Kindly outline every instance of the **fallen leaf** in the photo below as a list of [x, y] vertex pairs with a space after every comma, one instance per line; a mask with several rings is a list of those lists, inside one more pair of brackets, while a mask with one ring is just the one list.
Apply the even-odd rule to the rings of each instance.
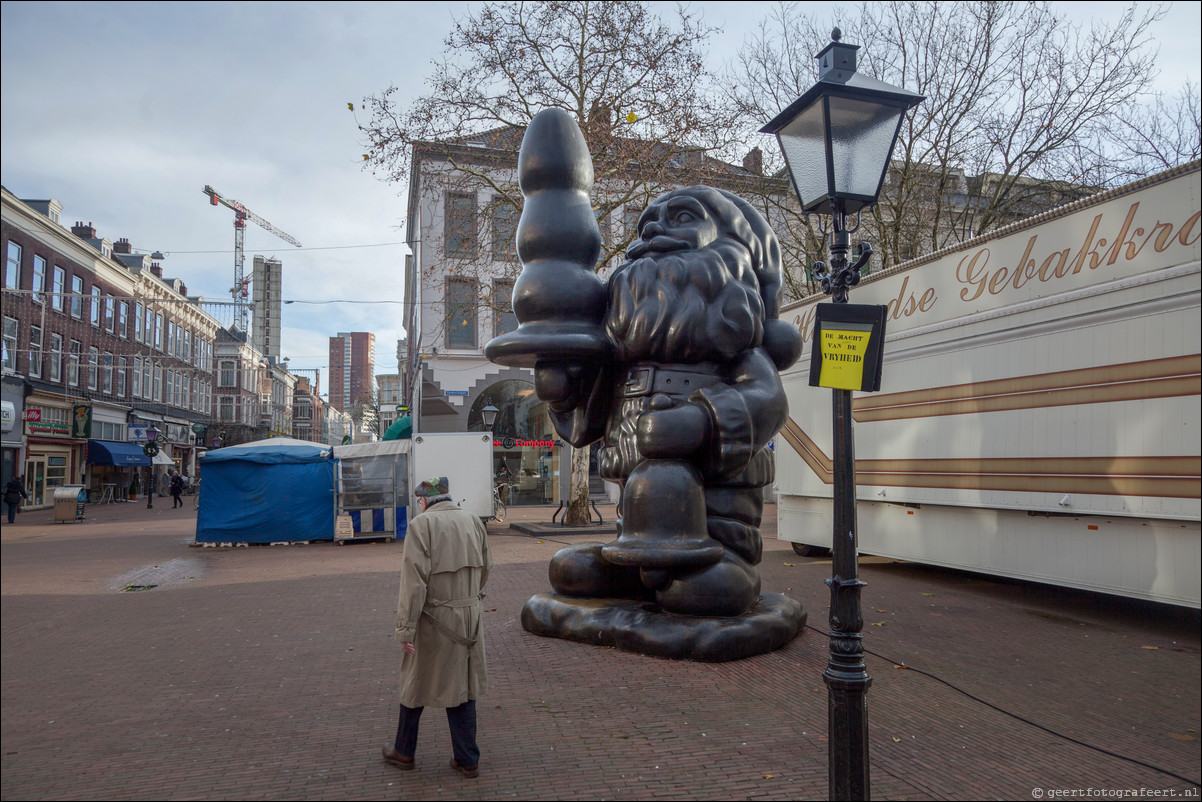
[[903, 669], [903, 670], [908, 668], [908, 666], [902, 665], [894, 665], [893, 668], [896, 669]]
[[794, 567], [795, 565], [796, 564], [786, 562], [782, 564], [787, 567]]
[[888, 611], [884, 609], [876, 609], [876, 612], [881, 613], [885, 613]]
[[1167, 734], [1171, 738], [1175, 740], [1187, 742], [1191, 741], [1195, 741], [1198, 739], [1190, 735], [1179, 733], [1173, 733], [1171, 732]]
[[934, 596], [937, 594], [931, 593], [927, 593], [925, 592], [920, 595], [925, 596]]
[[775, 776], [771, 774], [765, 774], [763, 775], [764, 779], [771, 779]]
[[885, 624], [885, 622], [875, 622], [871, 623], [872, 626], [883, 627]]
[[931, 611], [930, 615], [935, 616], [940, 616], [944, 615], [942, 613], [932, 612]]
[[1144, 645], [1139, 648], [1146, 650], [1159, 650], [1159, 647], [1147, 645]]
[[896, 742], [900, 742], [900, 739], [896, 737], [892, 737], [892, 739], [896, 744]]

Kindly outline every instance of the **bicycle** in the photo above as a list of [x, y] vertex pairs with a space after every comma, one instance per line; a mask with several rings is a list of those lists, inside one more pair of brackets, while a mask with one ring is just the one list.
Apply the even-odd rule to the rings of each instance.
[[507, 513], [507, 506], [501, 495], [501, 489], [506, 486], [502, 483], [494, 486], [493, 492], [492, 519], [498, 522], [503, 522]]

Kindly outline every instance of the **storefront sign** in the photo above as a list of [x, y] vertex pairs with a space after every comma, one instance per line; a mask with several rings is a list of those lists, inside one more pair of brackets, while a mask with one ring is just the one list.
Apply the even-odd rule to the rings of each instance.
[[24, 413], [24, 420], [28, 422], [40, 422], [42, 418], [42, 409], [27, 409]]
[[512, 449], [515, 448], [543, 448], [547, 449], [562, 445], [558, 440], [531, 440], [508, 438], [498, 439], [493, 441], [493, 447], [498, 448]]
[[72, 437], [85, 439], [91, 437], [92, 409], [91, 405], [78, 404], [72, 407], [72, 413], [70, 434]]

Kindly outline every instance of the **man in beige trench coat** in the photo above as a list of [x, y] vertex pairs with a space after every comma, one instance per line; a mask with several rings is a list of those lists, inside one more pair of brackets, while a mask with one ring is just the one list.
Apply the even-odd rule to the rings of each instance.
[[465, 777], [478, 776], [479, 749], [477, 745], [475, 700], [487, 691], [481, 593], [493, 563], [483, 523], [476, 515], [463, 510], [450, 499], [447, 477], [435, 477], [420, 484], [416, 491], [424, 511], [411, 520], [404, 544], [396, 633], [403, 647], [400, 677], [400, 716], [394, 746], [383, 748], [383, 759], [403, 770], [413, 770], [420, 717], [425, 706], [446, 708], [453, 747], [451, 767]]

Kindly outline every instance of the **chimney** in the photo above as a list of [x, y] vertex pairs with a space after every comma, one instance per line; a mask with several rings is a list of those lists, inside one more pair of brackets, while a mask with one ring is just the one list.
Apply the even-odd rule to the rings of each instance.
[[183, 282], [179, 282], [178, 289], [179, 294], [187, 298], [187, 287]]
[[759, 175], [763, 175], [763, 151], [756, 146], [743, 157], [743, 167], [754, 174]]
[[118, 254], [131, 254], [132, 250], [131, 246], [127, 238], [120, 238], [113, 246], [113, 253]]
[[162, 277], [162, 269], [161, 264], [156, 262], [152, 262], [150, 268], [151, 272], [157, 277], [161, 279]]
[[71, 228], [72, 233], [84, 240], [89, 240], [96, 239], [96, 230], [89, 221], [86, 225], [77, 221], [75, 225]]

